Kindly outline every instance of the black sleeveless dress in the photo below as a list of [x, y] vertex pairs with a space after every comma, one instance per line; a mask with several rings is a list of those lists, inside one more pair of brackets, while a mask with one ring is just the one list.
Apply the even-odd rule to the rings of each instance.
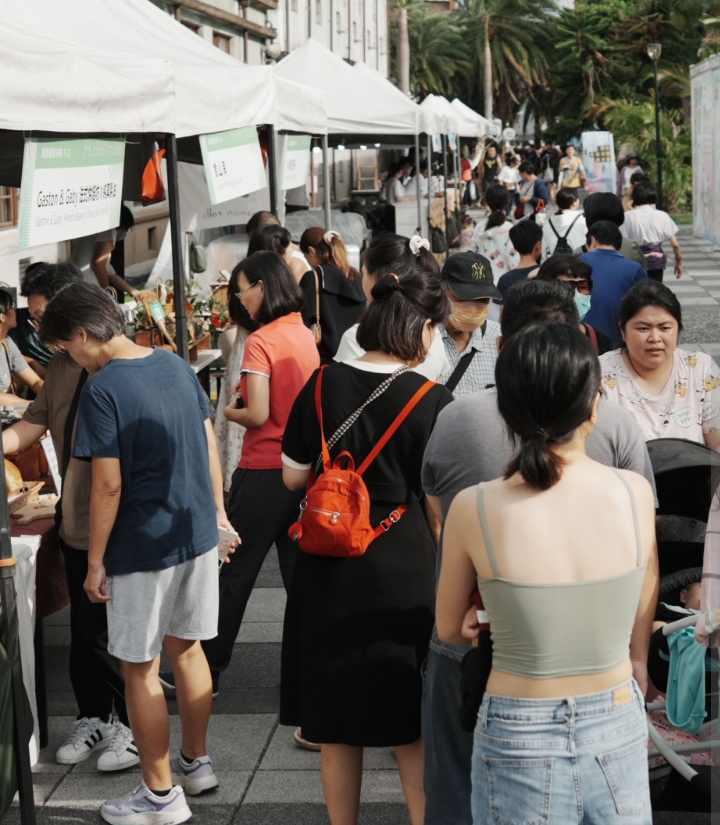
[[[301, 727], [308, 741], [370, 747], [410, 744], [420, 737], [422, 683], [420, 669], [426, 655], [434, 621], [435, 583], [435, 550], [422, 505], [421, 467], [424, 451], [439, 412], [453, 397], [442, 385], [435, 385], [419, 403], [363, 476], [371, 496], [371, 523], [378, 524], [397, 504], [411, 503], [401, 519], [371, 544], [364, 555], [347, 560], [300, 553], [288, 595], [283, 636], [280, 723]], [[371, 404], [331, 451], [331, 457], [349, 449], [357, 467], [426, 379], [412, 371], [396, 378], [385, 393]], [[331, 365], [323, 377], [323, 409], [326, 439], [330, 437], [342, 423], [392, 371], [362, 361]], [[314, 400], [317, 372], [301, 392], [291, 412], [283, 443], [283, 457], [299, 465], [315, 464], [322, 448]]]

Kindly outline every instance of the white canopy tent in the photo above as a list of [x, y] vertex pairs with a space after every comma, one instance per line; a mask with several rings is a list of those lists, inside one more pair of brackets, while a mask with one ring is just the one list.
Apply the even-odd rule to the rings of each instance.
[[434, 134], [457, 134], [460, 127], [460, 120], [456, 112], [445, 98], [431, 94], [430, 93], [420, 104], [421, 109], [433, 114], [437, 120], [437, 125], [442, 129], [438, 132], [434, 132]]
[[49, 36], [65, 43], [68, 53], [82, 48], [99, 49], [99, 44], [111, 44], [114, 51], [127, 54], [128, 63], [158, 56], [172, 60], [175, 82], [176, 104], [176, 136], [180, 138], [250, 125], [271, 124], [280, 129], [303, 130], [319, 133], [325, 132], [323, 99], [317, 92], [300, 87], [293, 79], [274, 79], [272, 69], [266, 66], [249, 66], [220, 51], [147, 0], [65, 0], [61, 3], [49, 3], [45, 0], [0, 0], [0, 20], [23, 26], [41, 36]]
[[477, 122], [481, 125], [482, 132], [477, 135], [481, 137], [488, 135], [500, 136], [500, 130], [498, 126], [473, 110], [457, 98], [451, 100], [451, 105], [461, 117], [472, 123]]

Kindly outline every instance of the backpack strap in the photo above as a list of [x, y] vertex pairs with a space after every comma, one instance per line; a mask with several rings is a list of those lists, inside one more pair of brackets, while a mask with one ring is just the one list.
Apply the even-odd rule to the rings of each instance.
[[594, 328], [588, 324], [584, 324], [584, 325], [588, 332], [588, 335], [594, 348], [596, 353], [599, 353], [598, 337]]
[[331, 468], [331, 463], [329, 451], [324, 432], [322, 404], [322, 380], [324, 372], [328, 365], [323, 365], [320, 369], [316, 383], [315, 394], [315, 399], [316, 409], [320, 430], [322, 450], [323, 466], [324, 472]]
[[413, 396], [400, 413], [357, 470], [356, 472], [360, 475], [364, 473], [407, 417], [410, 413], [420, 401], [436, 383], [428, 380]]

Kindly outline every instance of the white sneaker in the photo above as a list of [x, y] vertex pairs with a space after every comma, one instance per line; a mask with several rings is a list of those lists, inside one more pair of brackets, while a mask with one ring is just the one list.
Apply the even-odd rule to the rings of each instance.
[[97, 717], [90, 718], [84, 717], [74, 722], [74, 730], [70, 737], [56, 752], [56, 761], [60, 764], [73, 765], [85, 761], [94, 752], [108, 747], [114, 734], [115, 728], [112, 721], [106, 722]]
[[108, 748], [100, 757], [97, 763], [97, 770], [102, 771], [118, 771], [137, 765], [140, 761], [136, 745], [131, 730], [118, 720], [114, 727], [114, 734]]

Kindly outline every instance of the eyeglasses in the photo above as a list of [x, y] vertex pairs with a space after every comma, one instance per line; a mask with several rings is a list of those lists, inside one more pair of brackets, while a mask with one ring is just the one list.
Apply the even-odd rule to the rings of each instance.
[[248, 287], [244, 289], [239, 289], [239, 290], [236, 294], [237, 299], [241, 299], [243, 294], [245, 293], [257, 285], [261, 281], [257, 281], [253, 283]]
[[592, 293], [594, 284], [591, 279], [579, 279], [575, 280], [567, 279], [560, 279], [564, 283], [569, 285], [575, 291], [579, 293], [588, 295]]

